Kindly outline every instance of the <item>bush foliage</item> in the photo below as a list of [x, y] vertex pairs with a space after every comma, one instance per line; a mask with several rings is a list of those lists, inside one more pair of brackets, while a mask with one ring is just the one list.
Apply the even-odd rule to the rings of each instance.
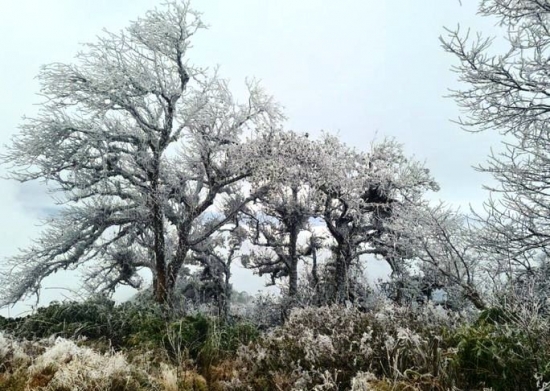
[[550, 326], [543, 315], [502, 307], [492, 308], [477, 315], [453, 312], [432, 304], [411, 308], [380, 300], [367, 309], [337, 306], [295, 308], [285, 323], [262, 332], [254, 324], [242, 321], [225, 323], [199, 314], [172, 318], [160, 309], [150, 305], [130, 303], [117, 305], [103, 298], [83, 302], [54, 303], [27, 317], [14, 319], [1, 318], [0, 353], [0, 390], [68, 390], [80, 383], [82, 390], [378, 390], [546, 390], [550, 381]]

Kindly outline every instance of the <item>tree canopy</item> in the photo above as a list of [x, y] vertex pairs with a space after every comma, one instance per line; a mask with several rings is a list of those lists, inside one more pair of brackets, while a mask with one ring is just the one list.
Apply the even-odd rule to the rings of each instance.
[[3, 303], [13, 303], [29, 292], [39, 290], [41, 280], [60, 269], [72, 269], [91, 263], [85, 277], [92, 289], [112, 290], [118, 284], [139, 285], [136, 270], [146, 268], [153, 272], [155, 293], [158, 301], [166, 301], [189, 252], [208, 238], [231, 218], [243, 201], [231, 188], [248, 175], [253, 167], [254, 153], [243, 144], [243, 138], [276, 130], [282, 117], [278, 107], [256, 82], [248, 82], [248, 98], [245, 104], [238, 103], [232, 95], [227, 82], [214, 73], [193, 66], [186, 57], [192, 36], [205, 27], [200, 14], [192, 10], [187, 2], [172, 1], [140, 18], [118, 33], [106, 32], [96, 42], [85, 45], [74, 64], [55, 63], [44, 66], [39, 75], [42, 95], [46, 98], [38, 115], [25, 121], [3, 160], [12, 165], [12, 177], [21, 181], [40, 179], [51, 185], [63, 207], [34, 245], [8, 260], [2, 293]]
[[461, 88], [451, 93], [466, 115], [458, 122], [470, 131], [496, 130], [504, 136], [504, 152], [492, 154], [480, 170], [491, 173], [497, 182], [484, 209], [470, 214], [427, 201], [425, 194], [440, 188], [424, 164], [405, 154], [403, 146], [396, 140], [384, 138], [363, 149], [350, 147], [329, 132], [317, 137], [285, 129], [283, 109], [253, 80], [246, 81], [247, 97], [241, 102], [232, 95], [229, 82], [213, 71], [193, 65], [187, 56], [194, 35], [206, 27], [187, 1], [173, 0], [145, 14], [120, 32], [105, 32], [94, 42], [85, 45], [72, 64], [55, 63], [44, 66], [38, 75], [44, 100], [37, 115], [26, 119], [2, 157], [13, 179], [23, 182], [37, 180], [45, 181], [61, 206], [32, 245], [4, 261], [0, 304], [12, 304], [31, 293], [38, 293], [43, 280], [59, 270], [76, 269], [84, 272], [84, 285], [91, 291], [112, 292], [121, 284], [140, 289], [144, 270], [151, 271], [155, 301], [169, 304], [179, 278], [193, 265], [205, 291], [218, 303], [219, 314], [226, 317], [231, 290], [231, 268], [237, 261], [278, 285], [282, 280], [290, 303], [297, 304], [301, 291], [325, 295], [329, 302], [343, 303], [356, 300], [352, 279], [370, 257], [381, 259], [389, 265], [398, 301], [404, 300], [407, 283], [442, 287], [482, 310], [492, 298], [490, 290], [531, 277], [540, 282], [548, 257], [548, 163], [547, 108], [548, 6], [540, 1], [482, 0], [480, 14], [497, 17], [506, 32], [507, 52], [494, 54], [490, 39], [451, 29], [441, 40], [445, 50], [456, 57]]

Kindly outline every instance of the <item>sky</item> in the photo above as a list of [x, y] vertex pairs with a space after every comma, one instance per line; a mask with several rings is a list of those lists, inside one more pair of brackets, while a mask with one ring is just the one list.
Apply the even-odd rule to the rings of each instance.
[[[189, 58], [197, 65], [212, 67], [219, 65], [221, 76], [230, 80], [232, 88], [238, 93], [244, 91], [245, 77], [255, 77], [285, 107], [287, 129], [318, 135], [322, 130], [338, 134], [343, 141], [359, 149], [367, 149], [373, 140], [394, 137], [403, 144], [406, 152], [425, 162], [442, 189], [430, 198], [439, 199], [467, 210], [470, 204], [477, 209], [488, 195], [481, 187], [491, 179], [473, 170], [472, 166], [483, 162], [492, 147], [498, 148], [499, 136], [491, 133], [466, 133], [452, 122], [460, 114], [455, 103], [445, 96], [450, 88], [457, 88], [457, 75], [449, 71], [455, 60], [442, 49], [439, 36], [445, 34], [444, 26], [453, 28], [459, 25], [493, 34], [499, 33], [494, 21], [476, 16], [477, 0], [383, 0], [270, 0], [195, 0], [192, 7], [204, 13], [203, 20], [211, 27], [196, 36]], [[162, 2], [158, 0], [0, 0], [2, 11], [0, 15], [0, 117], [3, 121], [0, 136], [0, 154], [15, 133], [24, 115], [31, 116], [36, 112], [40, 85], [35, 78], [41, 65], [56, 62], [71, 62], [83, 43], [93, 41], [102, 29], [117, 31]], [[53, 202], [41, 183], [22, 184], [0, 178], [0, 261], [30, 244], [40, 231], [41, 219], [53, 210]], [[74, 286], [74, 275], [59, 275], [46, 282], [50, 288], [63, 286], [70, 289], [46, 289], [42, 295], [44, 302], [69, 295]], [[234, 270], [234, 286], [253, 293], [262, 288], [264, 280], [252, 276], [248, 270]], [[0, 315], [14, 314], [30, 308], [30, 303], [23, 303], [14, 308], [0, 310]], [[5, 176], [6, 168], [0, 166], [0, 175]], [[375, 265], [372, 274], [383, 271]]]

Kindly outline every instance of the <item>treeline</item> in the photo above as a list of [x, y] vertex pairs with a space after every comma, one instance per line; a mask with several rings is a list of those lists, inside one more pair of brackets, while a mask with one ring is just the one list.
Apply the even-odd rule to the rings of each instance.
[[[426, 194], [439, 189], [425, 165], [406, 155], [398, 141], [386, 139], [355, 149], [329, 133], [316, 137], [284, 129], [284, 116], [279, 105], [255, 81], [247, 81], [248, 95], [243, 104], [233, 97], [226, 80], [187, 61], [192, 36], [206, 26], [188, 2], [170, 1], [133, 22], [121, 33], [106, 33], [77, 56], [74, 64], [53, 63], [42, 68], [39, 78], [45, 100], [35, 118], [26, 119], [3, 157], [14, 180], [46, 180], [62, 206], [33, 245], [3, 262], [0, 289], [1, 305], [9, 305], [40, 291], [42, 282], [59, 270], [83, 270], [83, 286], [102, 298], [80, 303], [56, 303], [22, 319], [1, 319], [0, 358], [0, 388], [62, 390], [72, 389], [323, 390], [550, 390], [549, 264], [550, 160], [548, 69], [550, 9], [544, 2], [487, 0], [480, 3], [480, 14], [498, 18], [506, 33], [508, 51], [498, 55], [488, 40], [451, 30], [441, 39], [444, 49], [459, 61], [455, 68], [463, 85], [451, 94], [466, 114], [458, 123], [472, 131], [496, 130], [506, 137], [502, 154], [492, 154], [480, 169], [496, 179], [483, 211], [460, 212], [445, 204], [426, 201]], [[263, 296], [235, 303], [230, 273], [237, 262], [281, 286], [281, 296]], [[106, 298], [121, 284], [143, 290], [143, 272], [152, 275], [152, 288], [137, 301], [116, 306]], [[388, 264], [392, 277], [374, 288], [365, 282], [365, 262], [373, 257]], [[102, 358], [112, 364], [106, 369], [98, 364]], [[95, 366], [84, 366], [87, 357]]]

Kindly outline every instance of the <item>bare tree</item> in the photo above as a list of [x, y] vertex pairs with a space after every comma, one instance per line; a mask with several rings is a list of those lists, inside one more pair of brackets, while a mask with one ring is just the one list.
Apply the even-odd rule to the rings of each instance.
[[409, 258], [426, 276], [434, 273], [438, 284], [444, 286], [447, 291], [453, 290], [456, 286], [463, 297], [469, 301], [478, 309], [486, 309], [482, 287], [495, 275], [489, 275], [487, 255], [479, 251], [477, 243], [477, 230], [469, 224], [468, 217], [440, 203], [434, 207], [426, 203], [421, 203], [415, 207], [397, 211], [390, 222], [393, 241], [397, 244], [396, 248], [406, 249]]
[[[198, 13], [190, 9], [187, 2], [170, 1], [161, 8], [149, 12], [118, 33], [105, 32], [96, 42], [85, 45], [84, 51], [77, 55], [75, 64], [54, 63], [43, 67], [39, 75], [45, 100], [38, 115], [25, 121], [3, 160], [12, 166], [12, 177], [21, 181], [42, 180], [53, 186], [64, 207], [32, 247], [7, 260], [7, 270], [2, 275], [2, 304], [13, 303], [28, 293], [37, 292], [43, 279], [61, 269], [73, 269], [89, 263], [95, 264], [87, 282], [92, 286], [113, 289], [119, 283], [134, 283], [135, 272], [143, 267], [153, 272], [155, 296], [158, 302], [166, 302], [191, 248], [196, 247], [232, 218], [238, 207], [226, 214], [218, 213], [216, 207], [232, 199], [232, 186], [250, 174], [255, 154], [241, 143], [242, 131], [249, 130], [247, 136], [275, 129], [281, 116], [277, 107], [255, 82], [248, 83], [249, 95], [247, 104], [239, 104], [233, 98], [225, 81], [189, 64], [186, 57], [192, 36], [204, 26]], [[205, 216], [211, 216], [207, 225], [203, 225]], [[112, 250], [126, 247], [124, 252]]]
[[498, 18], [504, 31], [502, 43], [507, 48], [500, 54], [492, 44], [493, 39], [485, 38], [480, 34], [471, 39], [469, 32], [463, 35], [460, 30], [449, 30], [447, 37], [442, 38], [443, 47], [458, 59], [459, 63], [454, 69], [465, 87], [452, 92], [452, 96], [464, 111], [466, 116], [458, 121], [466, 130], [475, 131], [496, 130], [504, 136], [502, 153], [491, 153], [486, 164], [478, 169], [492, 174], [497, 182], [497, 186], [487, 186], [492, 195], [485, 205], [485, 210], [476, 217], [484, 223], [485, 228], [479, 232], [479, 246], [498, 262], [495, 266], [511, 278], [517, 273], [532, 270], [536, 265], [541, 253], [548, 257], [550, 241], [550, 143], [550, 99], [548, 65], [550, 42], [550, 5], [547, 1], [529, 0], [485, 0], [480, 3], [480, 15]]

